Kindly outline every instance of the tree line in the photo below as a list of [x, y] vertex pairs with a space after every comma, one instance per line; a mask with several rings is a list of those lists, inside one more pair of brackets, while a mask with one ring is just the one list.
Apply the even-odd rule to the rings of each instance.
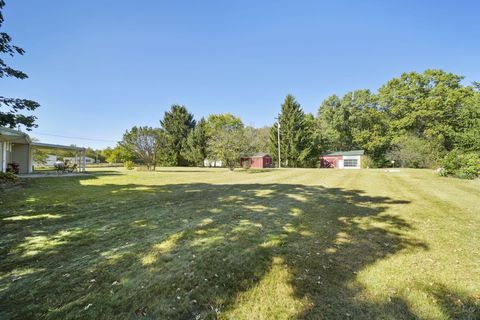
[[321, 103], [316, 114], [306, 113], [293, 95], [286, 95], [273, 127], [255, 128], [244, 125], [241, 119], [231, 114], [214, 114], [197, 122], [185, 106], [174, 105], [164, 115], [159, 128], [135, 127], [125, 133], [121, 142], [113, 149], [105, 149], [107, 159], [113, 162], [136, 159], [152, 169], [157, 164], [175, 166], [200, 166], [206, 158], [221, 160], [229, 167], [237, 165], [241, 155], [256, 152], [268, 152], [278, 165], [278, 135], [280, 139], [281, 166], [286, 167], [318, 167], [320, 155], [328, 152], [361, 149], [365, 150], [367, 157], [363, 164], [371, 168], [390, 166], [393, 161], [403, 167], [427, 168], [440, 166], [450, 153], [466, 156], [474, 162], [480, 152], [480, 84], [475, 82], [469, 85], [462, 84], [464, 77], [440, 70], [427, 70], [423, 73], [409, 72], [389, 81], [374, 92], [365, 89], [348, 92], [342, 96], [332, 95]]
[[143, 164], [150, 170], [154, 170], [157, 165], [168, 166], [203, 166], [206, 159], [222, 161], [225, 166], [234, 169], [242, 155], [268, 150], [268, 143], [269, 127], [255, 128], [251, 126], [245, 126], [241, 119], [229, 113], [219, 114], [212, 114], [197, 121], [184, 105], [172, 105], [159, 122], [160, 126], [156, 128], [146, 126], [140, 127], [136, 126], [125, 132], [122, 139], [115, 148], [108, 148], [101, 151], [102, 156], [109, 162], [114, 163], [118, 162], [133, 161]]

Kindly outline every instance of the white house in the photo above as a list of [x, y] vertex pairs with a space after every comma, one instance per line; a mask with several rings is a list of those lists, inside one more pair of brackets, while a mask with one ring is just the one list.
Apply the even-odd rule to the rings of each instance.
[[20, 131], [13, 129], [2, 127], [0, 127], [0, 172], [7, 172], [7, 169], [13, 164], [17, 164], [20, 173], [30, 173], [32, 170], [31, 166], [32, 162], [31, 140], [28, 135]]

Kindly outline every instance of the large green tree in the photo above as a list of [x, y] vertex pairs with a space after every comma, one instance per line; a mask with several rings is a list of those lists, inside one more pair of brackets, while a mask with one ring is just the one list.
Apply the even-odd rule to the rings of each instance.
[[317, 119], [313, 114], [307, 113], [305, 116], [305, 128], [307, 133], [306, 136], [307, 140], [306, 142], [308, 146], [308, 153], [304, 161], [305, 162], [305, 166], [310, 167], [317, 167], [319, 164], [319, 158], [322, 153], [323, 149], [322, 141], [322, 137], [319, 133], [318, 129], [319, 127], [319, 123]]
[[[28, 131], [37, 126], [35, 123], [36, 117], [33, 115], [25, 114], [24, 112], [32, 112], [39, 107], [39, 103], [31, 100], [6, 97], [0, 95], [0, 126], [4, 126], [12, 128], [16, 127], [18, 125], [24, 125]], [[8, 56], [13, 57], [16, 55], [22, 55], [26, 52], [21, 48], [10, 43], [12, 40], [8, 34], [4, 32], [0, 32], [0, 78], [9, 77], [20, 79], [24, 79], [28, 78], [27, 74], [8, 65], [2, 56]], [[4, 0], [0, 0], [0, 29], [2, 28], [4, 20], [2, 13], [5, 4]]]
[[207, 157], [207, 149], [208, 139], [206, 127], [207, 127], [207, 123], [205, 119], [201, 118], [194, 128], [189, 133], [185, 144], [182, 150], [182, 156], [192, 164], [198, 166], [203, 166], [204, 161]]
[[146, 166], [148, 170], [155, 170], [155, 169], [163, 143], [164, 135], [161, 130], [145, 126], [146, 127], [133, 127], [131, 130], [124, 133], [123, 138], [119, 145], [124, 148], [130, 153], [134, 154]]
[[245, 135], [244, 128], [233, 125], [231, 126], [225, 126], [221, 129], [217, 130], [213, 136], [209, 139], [208, 146], [208, 152], [211, 157], [216, 160], [221, 160], [225, 166], [232, 170], [239, 164], [241, 156], [248, 152], [248, 144]]
[[480, 152], [480, 84], [474, 83], [475, 92], [466, 100], [464, 105], [459, 114], [459, 118], [458, 125], [455, 129], [454, 137], [455, 143], [455, 147], [460, 150], [467, 151], [473, 151]]
[[312, 146], [309, 144], [312, 140], [309, 135], [311, 131], [309, 130], [306, 122], [305, 115], [299, 103], [295, 100], [294, 96], [289, 94], [285, 99], [281, 106], [281, 111], [278, 117], [278, 122], [273, 125], [270, 132], [270, 151], [275, 160], [278, 161], [278, 155], [277, 151], [278, 141], [277, 137], [278, 123], [280, 123], [280, 144], [282, 165], [288, 167], [298, 167], [307, 166], [307, 162], [312, 152]]
[[411, 133], [420, 138], [424, 138], [428, 140], [434, 140], [439, 147], [439, 152], [453, 149], [455, 145], [455, 128], [461, 125], [461, 114], [466, 102], [473, 93], [472, 88], [463, 86], [461, 82], [464, 77], [440, 70], [427, 70], [422, 73], [412, 72], [404, 73], [398, 78], [392, 79], [379, 89], [379, 104], [386, 113], [389, 119], [392, 132], [395, 136]]
[[270, 132], [271, 128], [267, 126], [259, 128], [256, 128], [251, 126], [247, 126], [244, 131], [245, 137], [248, 144], [248, 153], [254, 153], [269, 152], [269, 146], [270, 142], [269, 140]]
[[135, 159], [135, 155], [124, 147], [119, 144], [113, 148], [107, 148], [102, 150], [101, 153], [102, 157], [104, 158], [106, 162], [113, 164], [114, 163], [122, 163], [126, 161], [134, 161]]
[[170, 110], [165, 113], [163, 118], [160, 122], [161, 126], [165, 133], [166, 139], [166, 152], [165, 156], [168, 164], [175, 166], [184, 166], [189, 164], [188, 160], [182, 155], [182, 150], [185, 146], [189, 133], [195, 126], [195, 121], [193, 115], [189, 113], [185, 106], [179, 105], [172, 105]]
[[384, 161], [384, 155], [389, 146], [389, 126], [386, 114], [379, 109], [377, 96], [373, 94], [368, 90], [357, 90], [346, 94], [341, 98], [334, 96], [327, 98], [320, 107], [318, 113], [318, 124], [317, 128], [320, 142], [323, 146], [323, 151], [332, 151], [362, 149], [371, 157], [378, 166], [382, 165]]
[[332, 95], [322, 102], [318, 112], [318, 119], [321, 139], [324, 143], [324, 151], [339, 150], [348, 150], [353, 148], [353, 137], [350, 118], [351, 108], [345, 102], [346, 98], [340, 99], [337, 95]]
[[390, 149], [386, 154], [386, 160], [395, 161], [394, 165], [402, 167], [421, 168], [426, 168], [434, 166], [437, 158], [436, 152], [436, 146], [430, 141], [419, 137], [411, 133], [407, 133], [403, 135], [394, 137], [392, 140]]
[[211, 114], [207, 119], [206, 128], [208, 137], [212, 137], [228, 128], [229, 130], [243, 128], [244, 124], [240, 118], [235, 116], [230, 113], [226, 113], [222, 114]]

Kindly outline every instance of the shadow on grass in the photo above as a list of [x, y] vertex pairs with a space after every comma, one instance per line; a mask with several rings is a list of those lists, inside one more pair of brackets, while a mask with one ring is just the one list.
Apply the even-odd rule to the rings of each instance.
[[277, 169], [273, 168], [257, 169], [255, 169], [249, 168], [251, 169], [246, 169], [242, 171], [245, 173], [251, 174], [266, 173], [271, 172]]
[[[23, 199], [23, 205], [9, 207], [0, 215], [2, 234], [0, 245], [0, 315], [9, 318], [131, 318], [144, 315], [157, 319], [213, 319], [228, 313], [235, 318], [256, 318], [252, 314], [237, 312], [239, 304], [278, 304], [276, 312], [294, 318], [326, 319], [361, 318], [415, 318], [405, 301], [395, 296], [387, 305], [360, 299], [363, 288], [356, 280], [356, 274], [369, 265], [403, 250], [426, 250], [426, 244], [407, 237], [402, 231], [414, 228], [402, 219], [385, 212], [390, 206], [409, 203], [401, 199], [366, 196], [361, 191], [294, 184], [245, 184], [225, 185], [198, 183], [157, 186], [130, 184], [123, 185], [79, 186], [80, 179], [64, 180], [49, 192], [39, 191]], [[289, 274], [283, 281], [292, 289], [290, 295], [282, 301], [282, 289], [269, 289], [272, 296], [245, 303], [243, 295], [259, 287], [270, 277], [279, 276], [283, 270]], [[450, 304], [445, 301], [445, 313], [450, 314]]]
[[[180, 170], [157, 169], [153, 172], [172, 173], [187, 173], [185, 174], [192, 173], [209, 173], [213, 172], [207, 168], [204, 169], [200, 168], [197, 170], [190, 170], [192, 169]], [[228, 169], [224, 168], [217, 168], [218, 170], [222, 170], [222, 169], [226, 171]]]

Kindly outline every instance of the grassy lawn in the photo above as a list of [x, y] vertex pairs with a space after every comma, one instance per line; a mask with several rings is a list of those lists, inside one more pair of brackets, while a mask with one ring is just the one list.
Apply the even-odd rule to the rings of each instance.
[[0, 191], [0, 319], [9, 319], [366, 319], [480, 319], [480, 181], [466, 181], [438, 177], [428, 170], [403, 170], [397, 174], [377, 170], [343, 170], [293, 169], [266, 171], [228, 171], [223, 169], [163, 168], [153, 172], [115, 170], [95, 172], [87, 176], [31, 179], [24, 185]]

